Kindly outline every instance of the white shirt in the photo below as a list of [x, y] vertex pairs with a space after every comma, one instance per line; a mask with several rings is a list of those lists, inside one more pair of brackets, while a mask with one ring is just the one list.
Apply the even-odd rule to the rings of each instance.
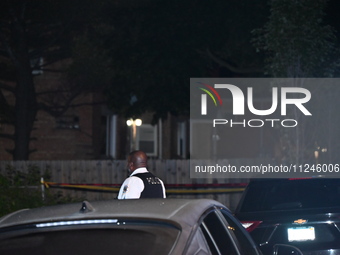
[[[119, 199], [139, 199], [141, 194], [144, 189], [144, 183], [139, 177], [133, 176], [140, 173], [145, 173], [149, 171], [147, 169], [143, 167], [144, 168], [139, 168], [134, 171], [123, 183], [119, 191], [118, 198]], [[163, 190], [163, 198], [166, 198], [164, 183], [160, 180]]]

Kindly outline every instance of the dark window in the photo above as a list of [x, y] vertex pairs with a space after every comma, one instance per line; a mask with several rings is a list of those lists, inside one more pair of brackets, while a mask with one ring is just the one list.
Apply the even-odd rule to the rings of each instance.
[[56, 119], [56, 128], [61, 129], [78, 129], [80, 128], [79, 123], [79, 118], [78, 116], [70, 115], [65, 115]]
[[139, 149], [145, 152], [146, 153], [154, 153], [155, 150], [154, 145], [154, 141], [139, 141]]
[[156, 156], [157, 154], [157, 138], [156, 133], [157, 135], [157, 130], [156, 126], [154, 126], [147, 124], [142, 124], [144, 125], [138, 127], [137, 130], [137, 139], [138, 149], [142, 150], [146, 152], [148, 156]]
[[247, 236], [247, 234], [245, 230], [241, 224], [236, 221], [233, 217], [231, 217], [230, 213], [226, 212], [227, 211], [221, 210], [222, 214], [228, 224], [228, 230], [232, 236], [235, 236], [239, 245], [239, 249], [241, 250], [241, 254], [250, 254], [248, 255], [254, 254], [258, 254], [257, 251], [256, 245], [249, 240], [251, 240], [249, 236]]
[[248, 186], [240, 211], [242, 212], [259, 211], [268, 211], [298, 209], [304, 209], [319, 208], [339, 206], [340, 196], [340, 179], [292, 179], [294, 180], [268, 181], [255, 181]]
[[213, 254], [231, 255], [238, 254], [235, 245], [233, 241], [228, 233], [226, 228], [215, 212], [211, 212], [205, 217], [201, 226], [202, 231], [206, 239], [212, 253]]
[[13, 231], [7, 232], [2, 232], [0, 236], [0, 254], [23, 255], [31, 254], [38, 255], [45, 255], [58, 254], [69, 255], [80, 254], [84, 255], [97, 254], [105, 255], [120, 254], [168, 254], [176, 243], [177, 238], [180, 233], [179, 229], [169, 224], [165, 224], [136, 222], [130, 223], [127, 221], [120, 221], [115, 224], [107, 224], [66, 227], [58, 227], [34, 228], [30, 230], [23, 227], [22, 234], [17, 228]]

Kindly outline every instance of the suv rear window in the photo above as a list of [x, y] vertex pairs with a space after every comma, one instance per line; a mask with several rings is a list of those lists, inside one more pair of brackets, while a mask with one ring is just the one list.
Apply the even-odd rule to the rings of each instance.
[[245, 192], [245, 194], [239, 210], [241, 212], [272, 211], [283, 210], [307, 209], [316, 208], [335, 207], [339, 206], [340, 196], [340, 179], [318, 179], [293, 179], [292, 180], [286, 179], [276, 180], [278, 179], [257, 180], [250, 182]]

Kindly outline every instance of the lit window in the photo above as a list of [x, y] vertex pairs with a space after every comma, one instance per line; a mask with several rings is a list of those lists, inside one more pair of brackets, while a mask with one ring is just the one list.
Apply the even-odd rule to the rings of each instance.
[[137, 149], [142, 150], [148, 155], [151, 156], [157, 156], [157, 125], [153, 126], [149, 124], [143, 124], [137, 128]]

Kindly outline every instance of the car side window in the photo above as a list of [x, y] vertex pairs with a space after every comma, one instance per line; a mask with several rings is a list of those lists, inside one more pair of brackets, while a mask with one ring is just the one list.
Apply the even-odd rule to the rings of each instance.
[[236, 247], [233, 239], [232, 239], [223, 223], [218, 216], [213, 210], [204, 218], [202, 223], [200, 227], [206, 239], [212, 254], [233, 255], [239, 254]]
[[241, 249], [241, 254], [258, 254], [256, 246], [256, 244], [251, 242], [251, 240], [246, 231], [241, 224], [240, 224], [227, 212], [223, 210], [220, 211], [227, 222], [228, 226], [227, 228], [237, 240], [240, 251]]

